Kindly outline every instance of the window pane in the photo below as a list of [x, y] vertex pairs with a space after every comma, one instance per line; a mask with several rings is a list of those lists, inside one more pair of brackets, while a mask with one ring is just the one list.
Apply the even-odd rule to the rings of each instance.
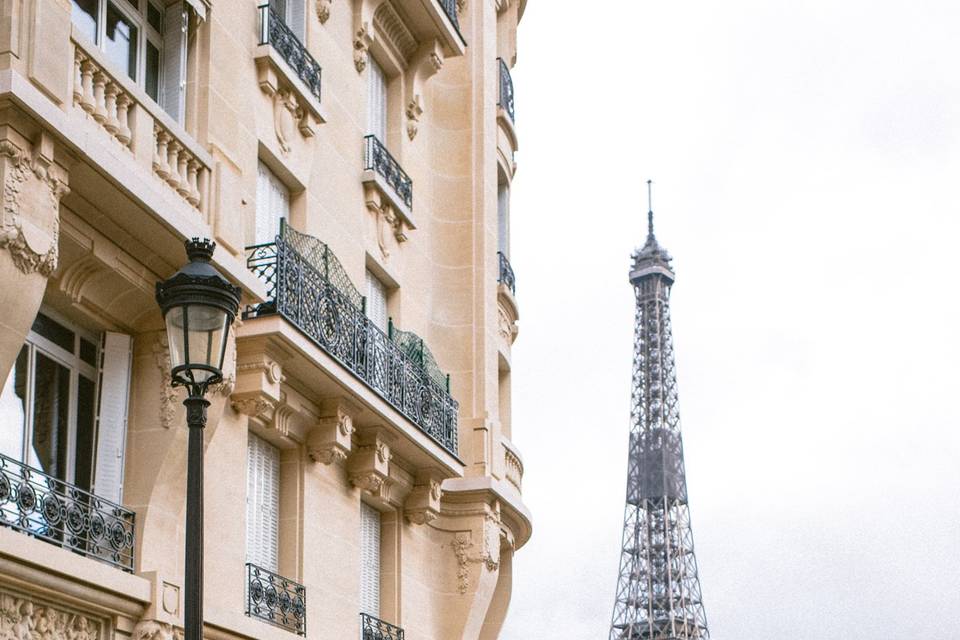
[[111, 3], [107, 5], [105, 51], [109, 60], [132, 79], [136, 80], [137, 40], [138, 35], [136, 26], [124, 16]]
[[69, 406], [69, 370], [38, 351], [35, 360], [32, 446], [27, 463], [61, 480], [66, 480], [67, 445]]
[[92, 41], [96, 42], [97, 38], [97, 6], [98, 0], [72, 0], [72, 21], [77, 27], [79, 31]]
[[158, 48], [148, 41], [146, 47], [145, 72], [145, 89], [148, 95], [155, 101], [159, 101], [160, 58], [160, 52]]
[[22, 460], [23, 448], [23, 436], [25, 427], [26, 413], [28, 366], [28, 346], [23, 346], [0, 394], [0, 453], [8, 456], [17, 460]]
[[81, 337], [80, 344], [80, 358], [86, 363], [95, 367], [97, 366], [96, 355], [97, 357], [97, 348], [95, 344]]
[[[226, 313], [213, 307], [198, 305], [188, 306], [189, 348], [188, 361], [192, 364], [204, 364], [219, 368], [222, 364], [220, 360], [221, 354], [221, 342], [226, 326]], [[208, 379], [212, 374], [207, 372], [194, 371], [195, 379], [199, 381]]]
[[74, 332], [39, 312], [32, 326], [32, 330], [72, 354], [75, 354], [75, 336]]
[[90, 491], [92, 483], [92, 465], [95, 441], [95, 383], [84, 376], [80, 376], [78, 386], [76, 435], [75, 446], [75, 470], [74, 483], [85, 491]]
[[158, 33], [162, 32], [162, 25], [163, 21], [162, 16], [162, 11], [153, 4], [148, 2], [147, 9], [147, 20], [149, 25], [155, 29]]

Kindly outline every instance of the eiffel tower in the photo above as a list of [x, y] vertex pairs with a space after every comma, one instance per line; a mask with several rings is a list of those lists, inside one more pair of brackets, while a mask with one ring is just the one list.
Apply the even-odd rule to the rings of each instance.
[[669, 295], [675, 278], [669, 253], [659, 245], [654, 235], [652, 201], [648, 213], [648, 235], [644, 246], [633, 254], [629, 279], [634, 288], [636, 304], [627, 487], [619, 576], [611, 626], [608, 640], [670, 640], [709, 639], [709, 634], [701, 594], [691, 528], [684, 465], [670, 314]]

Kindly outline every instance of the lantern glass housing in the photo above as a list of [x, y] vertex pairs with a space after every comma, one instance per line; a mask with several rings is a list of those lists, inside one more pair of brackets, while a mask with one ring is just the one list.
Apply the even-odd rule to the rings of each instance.
[[190, 262], [169, 279], [157, 284], [157, 300], [164, 315], [168, 339], [173, 385], [189, 386], [191, 393], [202, 394], [208, 385], [221, 380], [229, 328], [238, 311], [240, 290], [224, 278], [210, 263], [215, 245], [212, 241], [195, 239], [185, 243]]

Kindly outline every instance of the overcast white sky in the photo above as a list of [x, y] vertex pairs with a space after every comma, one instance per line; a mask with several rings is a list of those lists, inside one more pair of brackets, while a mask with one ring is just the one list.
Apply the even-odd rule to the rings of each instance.
[[644, 240], [645, 179], [653, 178], [658, 239], [674, 254], [677, 277], [672, 300], [681, 408], [695, 541], [708, 620], [714, 640], [960, 638], [960, 374], [960, 268], [960, 4], [955, 0], [619, 0], [613, 1], [531, 0], [519, 34], [519, 63], [514, 74], [521, 151], [512, 204], [512, 260], [517, 276], [522, 329], [514, 349], [514, 439], [525, 455], [524, 493], [535, 517], [534, 538], [516, 557], [513, 601], [503, 639], [606, 639], [614, 597], [624, 496], [633, 303], [627, 273], [630, 252]]

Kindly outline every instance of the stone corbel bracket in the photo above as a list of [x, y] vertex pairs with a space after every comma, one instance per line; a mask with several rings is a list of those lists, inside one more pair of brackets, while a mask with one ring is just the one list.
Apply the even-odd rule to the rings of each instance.
[[355, 67], [360, 74], [365, 70], [370, 46], [373, 42], [373, 16], [377, 7], [384, 0], [354, 0], [353, 24], [354, 28], [354, 40], [353, 45]]
[[355, 431], [354, 422], [354, 416], [358, 415], [359, 411], [354, 405], [341, 397], [324, 401], [321, 405], [320, 415], [314, 426], [309, 430], [306, 441], [308, 457], [314, 462], [327, 465], [345, 462], [352, 449], [352, 436]]
[[433, 40], [432, 42], [422, 45], [415, 54], [407, 70], [408, 78], [405, 110], [408, 137], [412, 141], [418, 133], [419, 122], [424, 110], [423, 97], [424, 88], [427, 80], [440, 71], [444, 63], [443, 48], [437, 40]]
[[307, 87], [302, 80], [292, 73], [273, 47], [267, 44], [257, 46], [254, 56], [258, 78], [258, 83], [262, 91], [272, 99], [275, 133], [281, 149], [286, 154], [292, 150], [293, 134], [295, 128], [305, 140], [316, 135], [319, 126], [328, 120], [319, 100]]
[[405, 502], [404, 511], [407, 518], [413, 524], [422, 525], [436, 520], [440, 513], [440, 504], [442, 496], [442, 485], [443, 477], [437, 469], [423, 469], [417, 472], [416, 483]]
[[390, 463], [392, 456], [391, 448], [395, 438], [383, 428], [371, 428], [358, 431], [356, 435], [357, 443], [347, 461], [347, 470], [349, 479], [353, 486], [361, 490], [370, 496], [385, 502], [389, 502], [391, 482]]
[[16, 267], [24, 274], [38, 273], [46, 277], [50, 276], [58, 267], [59, 227], [59, 202], [69, 191], [66, 171], [54, 162], [54, 139], [44, 131], [39, 134], [35, 145], [9, 127], [0, 127], [0, 177], [3, 187], [3, 205], [0, 214], [0, 248], [7, 248]]

